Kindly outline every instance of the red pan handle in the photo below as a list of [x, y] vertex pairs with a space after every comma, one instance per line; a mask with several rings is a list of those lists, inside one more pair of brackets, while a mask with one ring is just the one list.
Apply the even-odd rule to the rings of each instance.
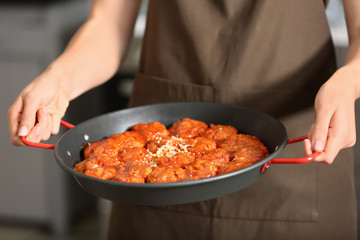
[[[48, 149], [54, 149], [55, 147], [56, 146], [51, 144], [37, 143], [26, 140], [26, 136], [22, 136], [21, 139], [24, 144], [31, 147], [41, 148]], [[62, 120], [61, 119], [60, 124], [63, 126], [70, 129], [76, 126], [74, 125], [69, 123]]]
[[[291, 158], [277, 159], [273, 159], [264, 164], [264, 165], [261, 170], [261, 172], [264, 172], [267, 167], [270, 163], [275, 164], [292, 164], [307, 163], [312, 161], [322, 152], [315, 152], [311, 155], [306, 157], [300, 158]], [[307, 139], [307, 136], [300, 136], [302, 137], [298, 137], [290, 139], [287, 142], [287, 144], [291, 144], [299, 142], [301, 142], [306, 139]]]

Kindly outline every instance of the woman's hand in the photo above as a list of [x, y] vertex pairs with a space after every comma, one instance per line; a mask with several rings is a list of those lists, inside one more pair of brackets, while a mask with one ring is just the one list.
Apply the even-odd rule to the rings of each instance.
[[354, 145], [356, 141], [355, 114], [356, 82], [360, 75], [352, 66], [346, 66], [341, 68], [320, 88], [315, 100], [315, 104], [316, 120], [311, 129], [308, 135], [308, 139], [304, 141], [305, 152], [308, 156], [314, 151], [322, 152], [315, 161], [331, 164], [340, 150]]
[[34, 142], [38, 142], [42, 140], [47, 140], [51, 134], [55, 134], [59, 132], [60, 121], [64, 114], [69, 104], [69, 100], [61, 84], [60, 78], [50, 66], [49, 68], [28, 85], [19, 95], [8, 111], [8, 117], [10, 136], [12, 144], [16, 146], [21, 146], [23, 144], [19, 136], [27, 136], [27, 140]]
[[69, 105], [69, 101], [77, 97], [90, 89], [102, 84], [113, 76], [121, 63], [132, 36], [133, 29], [141, 2], [140, 0], [119, 0], [115, 1], [111, 0], [93, 0], [91, 10], [88, 19], [72, 38], [65, 50], [50, 66], [50, 67], [23, 90], [8, 111], [8, 116], [10, 135], [13, 145], [18, 146], [23, 145], [19, 136], [27, 136], [27, 140], [35, 142], [48, 139], [51, 134], [56, 134], [59, 130], [60, 121]]

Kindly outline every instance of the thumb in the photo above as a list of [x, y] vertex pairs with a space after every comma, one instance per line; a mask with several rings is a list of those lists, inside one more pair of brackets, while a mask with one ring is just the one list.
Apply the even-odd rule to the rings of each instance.
[[315, 151], [320, 152], [324, 151], [327, 140], [329, 128], [330, 121], [330, 117], [329, 117], [325, 114], [321, 113], [317, 113], [316, 116], [316, 120], [312, 127], [312, 128], [309, 134], [309, 138], [311, 141], [312, 150]]
[[19, 125], [18, 136], [27, 136], [31, 128], [35, 125], [36, 121], [36, 113], [38, 108], [38, 104], [36, 104], [33, 102], [23, 99], [23, 108], [20, 123]]

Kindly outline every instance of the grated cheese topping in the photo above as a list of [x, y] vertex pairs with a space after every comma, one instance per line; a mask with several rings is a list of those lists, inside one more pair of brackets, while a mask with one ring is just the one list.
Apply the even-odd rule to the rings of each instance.
[[[172, 157], [178, 153], [189, 153], [188, 148], [194, 146], [192, 145], [186, 144], [184, 139], [173, 136], [171, 136], [171, 138], [165, 141], [165, 145], [164, 143], [161, 147], [159, 147], [155, 153], [150, 153], [151, 156], [156, 157]], [[160, 145], [164, 139], [160, 137], [159, 139], [158, 137], [156, 144]]]

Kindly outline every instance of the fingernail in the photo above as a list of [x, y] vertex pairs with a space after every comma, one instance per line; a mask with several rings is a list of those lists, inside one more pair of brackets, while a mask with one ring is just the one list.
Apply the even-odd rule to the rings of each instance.
[[21, 126], [18, 132], [18, 136], [26, 136], [28, 132], [27, 127], [25, 126]]
[[313, 146], [315, 151], [323, 151], [324, 147], [324, 146], [323, 142], [319, 140], [315, 140], [315, 141]]

